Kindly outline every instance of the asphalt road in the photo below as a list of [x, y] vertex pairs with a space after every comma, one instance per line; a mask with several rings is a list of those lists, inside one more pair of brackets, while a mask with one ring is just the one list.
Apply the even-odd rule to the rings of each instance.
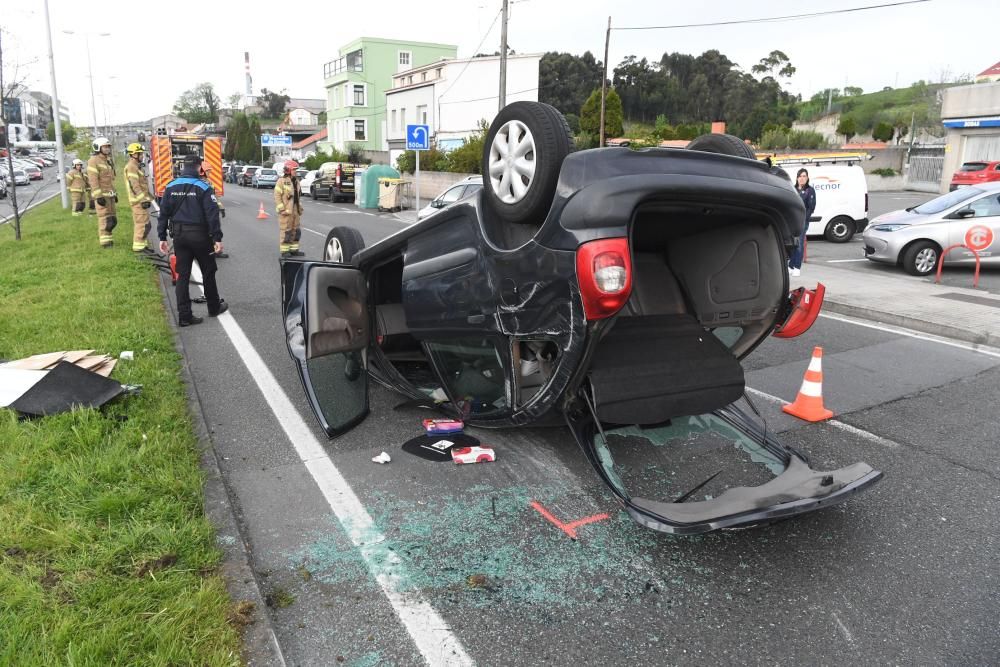
[[[42, 200], [47, 196], [58, 191], [58, 182], [56, 178], [57, 168], [54, 166], [43, 169], [43, 180], [30, 181], [28, 185], [17, 186], [16, 195], [19, 209], [23, 212], [27, 207]], [[13, 214], [12, 198], [8, 189], [8, 196], [0, 201], [0, 221]]]
[[[889, 275], [916, 281], [933, 281], [936, 276], [922, 277], [911, 276], [898, 267], [872, 262], [864, 258], [864, 245], [860, 235], [856, 235], [851, 241], [843, 244], [833, 244], [821, 239], [809, 239], [807, 262], [835, 263], [841, 268], [848, 268], [870, 274], [875, 281], [879, 275]], [[937, 195], [912, 192], [874, 192], [869, 195], [870, 208], [869, 219], [873, 219], [879, 215], [892, 211], [918, 205], [935, 197]], [[973, 267], [957, 267], [947, 266], [942, 273], [942, 283], [949, 286], [972, 287], [974, 272]], [[1000, 295], [1000, 271], [995, 267], [982, 268], [979, 288]]]
[[[474, 432], [497, 450], [497, 463], [463, 466], [434, 463], [401, 452], [400, 443], [419, 433], [423, 410], [396, 409], [403, 398], [373, 385], [370, 415], [357, 428], [331, 442], [318, 430], [285, 347], [279, 299], [278, 234], [271, 193], [229, 186], [226, 193], [225, 244], [232, 258], [220, 261], [219, 284], [231, 313], [178, 331], [225, 479], [234, 500], [260, 585], [276, 604], [270, 611], [284, 658], [290, 666], [447, 663], [454, 655], [442, 647], [421, 650], [392, 607], [422, 601], [441, 626], [473, 662], [484, 665], [839, 664], [991, 664], [1000, 656], [998, 550], [1000, 414], [996, 413], [1000, 358], [839, 319], [823, 318], [801, 339], [767, 341], [745, 363], [748, 386], [769, 396], [794, 399], [814, 345], [824, 346], [825, 396], [839, 423], [805, 424], [780, 412], [779, 404], [756, 393], [753, 400], [772, 431], [811, 456], [814, 468], [833, 468], [864, 460], [887, 475], [877, 487], [837, 507], [767, 527], [688, 538], [669, 537], [637, 526], [619, 509], [564, 428]], [[319, 258], [326, 233], [333, 225], [355, 224], [369, 243], [404, 226], [392, 216], [307, 200], [302, 243], [307, 256]], [[296, 448], [314, 437], [371, 519], [371, 526], [338, 521], [331, 508], [340, 498], [324, 496]], [[689, 453], [653, 449], [640, 477], [668, 492], [691, 487]], [[534, 499], [565, 522], [606, 512], [610, 518], [581, 527], [574, 542], [528, 505]], [[278, 390], [265, 395], [256, 384], [269, 372]], [[387, 466], [370, 462], [383, 449], [394, 458]], [[255, 353], [263, 365], [251, 373], [244, 359]], [[823, 243], [814, 243], [812, 262], [824, 256]], [[261, 200], [271, 218], [255, 220]], [[234, 323], [246, 337], [231, 343]], [[396, 595], [385, 595], [387, 578]]]

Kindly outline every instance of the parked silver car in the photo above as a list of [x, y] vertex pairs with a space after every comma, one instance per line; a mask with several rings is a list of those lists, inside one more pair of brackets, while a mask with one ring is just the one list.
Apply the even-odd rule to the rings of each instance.
[[983, 266], [1000, 266], [1000, 181], [956, 189], [918, 206], [881, 215], [872, 221], [863, 236], [866, 258], [876, 262], [896, 264], [912, 275], [923, 276], [935, 271], [942, 252], [952, 246], [961, 246], [948, 251], [944, 259], [946, 264], [975, 264], [973, 249], [977, 252]]
[[470, 176], [457, 183], [450, 187], [418, 211], [417, 219], [421, 220], [456, 202], [479, 192], [483, 188], [482, 176]]

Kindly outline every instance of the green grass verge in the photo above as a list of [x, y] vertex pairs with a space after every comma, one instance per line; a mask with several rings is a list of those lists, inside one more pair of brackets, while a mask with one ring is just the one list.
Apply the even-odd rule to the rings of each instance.
[[21, 422], [12, 410], [0, 409], [0, 665], [240, 665], [238, 630], [230, 624], [231, 603], [217, 568], [221, 558], [212, 527], [203, 514], [203, 477], [172, 332], [165, 317], [155, 268], [131, 256], [131, 211], [120, 206], [113, 250], [100, 249], [95, 217], [71, 218], [56, 198], [25, 214], [21, 241], [16, 242], [10, 225], [0, 227], [0, 358], [12, 359], [50, 351], [91, 348], [117, 357], [122, 350], [134, 350], [135, 361], [120, 361], [111, 376], [120, 382], [144, 385], [140, 396], [119, 398], [101, 410], [87, 410]]

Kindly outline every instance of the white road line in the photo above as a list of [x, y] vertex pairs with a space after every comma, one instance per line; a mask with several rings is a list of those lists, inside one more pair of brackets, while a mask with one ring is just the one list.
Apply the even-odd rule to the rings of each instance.
[[[832, 419], [823, 422], [874, 443], [881, 445], [889, 449], [896, 449], [900, 447], [899, 443], [882, 437], [837, 420]], [[746, 391], [767, 400], [784, 405], [790, 402], [747, 386]]]
[[944, 345], [1000, 359], [1000, 350], [991, 347], [972, 343], [963, 343], [928, 334], [919, 333], [905, 328], [892, 325], [868, 323], [848, 316], [821, 313], [820, 317], [881, 331]]
[[[405, 589], [404, 583], [409, 580], [405, 566], [395, 551], [389, 550], [387, 537], [380, 533], [368, 512], [302, 419], [297, 410], [273, 376], [231, 313], [225, 313], [217, 318], [240, 356], [295, 450], [311, 475], [351, 541], [364, 559], [369, 571], [377, 582], [425, 660], [430, 666], [475, 665], [445, 621], [420, 594]], [[192, 275], [200, 283], [202, 278], [199, 267], [193, 266]]]
[[859, 262], [863, 262], [870, 261], [866, 258], [862, 258], [858, 259], [850, 259], [830, 260], [826, 260], [826, 263], [840, 263]]
[[301, 230], [309, 232], [325, 238], [326, 234], [304, 227], [301, 228]]

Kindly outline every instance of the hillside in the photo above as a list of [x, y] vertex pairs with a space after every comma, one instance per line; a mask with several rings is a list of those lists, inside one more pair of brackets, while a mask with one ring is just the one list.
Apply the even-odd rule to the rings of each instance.
[[[917, 129], [924, 129], [935, 135], [940, 135], [940, 91], [947, 87], [961, 84], [929, 84], [921, 81], [907, 88], [887, 89], [875, 93], [846, 95], [835, 89], [831, 113], [840, 113], [842, 118], [853, 118], [858, 135], [870, 135], [879, 123], [886, 123], [893, 128], [895, 136], [908, 134], [911, 117]], [[810, 100], [798, 104], [798, 122], [814, 122], [827, 114], [827, 92], [823, 91], [814, 95]], [[859, 90], [847, 87], [848, 93]]]

